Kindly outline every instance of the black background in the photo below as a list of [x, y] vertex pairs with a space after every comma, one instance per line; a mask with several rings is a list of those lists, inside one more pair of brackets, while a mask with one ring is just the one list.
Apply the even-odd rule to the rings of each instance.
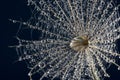
[[[29, 80], [29, 76], [28, 78], [27, 74], [29, 71], [29, 70], [26, 65], [25, 62], [17, 62], [15, 61], [19, 58], [18, 57], [16, 53], [15, 49], [12, 49], [7, 46], [10, 46], [14, 44], [17, 44], [17, 42], [14, 37], [15, 36], [19, 26], [19, 24], [14, 24], [7, 19], [13, 19], [18, 20], [22, 19], [24, 21], [28, 20], [30, 16], [30, 9], [27, 5], [27, 0], [3, 0], [3, 1], [1, 0], [0, 3], [0, 80]], [[120, 80], [120, 71], [117, 70], [117, 66], [116, 68], [113, 64], [107, 71], [111, 76], [110, 78], [106, 78], [105, 80]], [[119, 0], [118, 1], [120, 2]], [[118, 44], [119, 46], [119, 43]]]

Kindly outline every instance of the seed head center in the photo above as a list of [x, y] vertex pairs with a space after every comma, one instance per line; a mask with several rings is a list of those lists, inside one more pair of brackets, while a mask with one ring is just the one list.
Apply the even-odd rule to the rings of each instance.
[[87, 48], [89, 44], [88, 42], [88, 38], [85, 34], [84, 36], [79, 36], [72, 39], [74, 40], [71, 40], [70, 46], [73, 50], [78, 51], [79, 51], [83, 50]]

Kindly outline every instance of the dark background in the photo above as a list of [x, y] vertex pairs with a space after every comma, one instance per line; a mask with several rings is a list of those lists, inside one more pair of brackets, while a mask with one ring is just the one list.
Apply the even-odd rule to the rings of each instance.
[[[17, 44], [17, 40], [13, 37], [15, 36], [19, 26], [19, 24], [14, 24], [7, 19], [11, 19], [20, 20], [22, 19], [22, 21], [25, 21], [29, 19], [30, 15], [31, 12], [29, 7], [27, 5], [27, 0], [3, 0], [3, 1], [1, 0], [0, 3], [0, 80], [29, 80], [29, 76], [28, 78], [27, 74], [29, 71], [29, 70], [26, 65], [25, 62], [16, 62], [16, 61], [18, 58], [17, 54], [14, 48], [12, 48], [12, 49], [7, 46], [10, 46], [14, 44]], [[116, 66], [113, 65], [107, 70], [108, 72], [111, 76], [110, 78], [106, 78], [105, 80], [120, 80], [120, 71], [118, 71]], [[120, 2], [119, 0], [118, 1]], [[119, 43], [118, 44], [119, 46]]]

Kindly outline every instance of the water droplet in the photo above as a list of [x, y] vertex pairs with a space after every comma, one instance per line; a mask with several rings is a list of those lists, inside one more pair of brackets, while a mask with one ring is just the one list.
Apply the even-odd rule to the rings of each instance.
[[119, 57], [120, 59], [120, 56]]
[[18, 61], [22, 61], [23, 60], [22, 57], [19, 57]]
[[103, 75], [106, 77], [110, 77], [107, 73]]
[[31, 76], [33, 74], [29, 73], [28, 72], [28, 76]]
[[120, 70], [120, 66], [119, 65], [118, 70]]
[[41, 68], [44, 68], [45, 67], [45, 63], [43, 62], [41, 62], [37, 65]]

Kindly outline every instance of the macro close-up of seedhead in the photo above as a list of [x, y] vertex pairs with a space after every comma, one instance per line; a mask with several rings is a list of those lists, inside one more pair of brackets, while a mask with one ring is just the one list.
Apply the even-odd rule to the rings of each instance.
[[[120, 39], [120, 4], [116, 1], [118, 0], [27, 0], [28, 5], [31, 9], [31, 17], [26, 21], [18, 20], [14, 19], [10, 19], [14, 24], [19, 23], [20, 25], [18, 30], [16, 34], [16, 38], [18, 41], [18, 45], [15, 45], [16, 51], [19, 57], [18, 61], [25, 61], [27, 65], [27, 66], [30, 70], [28, 74], [30, 80], [103, 80], [107, 77], [110, 78], [111, 74], [110, 76], [108, 72], [107, 71], [111, 65], [115, 65], [120, 71], [120, 66], [119, 61], [120, 55], [118, 47], [116, 42]], [[36, 75], [40, 76], [39, 77], [38, 79], [34, 79], [35, 74]]]

